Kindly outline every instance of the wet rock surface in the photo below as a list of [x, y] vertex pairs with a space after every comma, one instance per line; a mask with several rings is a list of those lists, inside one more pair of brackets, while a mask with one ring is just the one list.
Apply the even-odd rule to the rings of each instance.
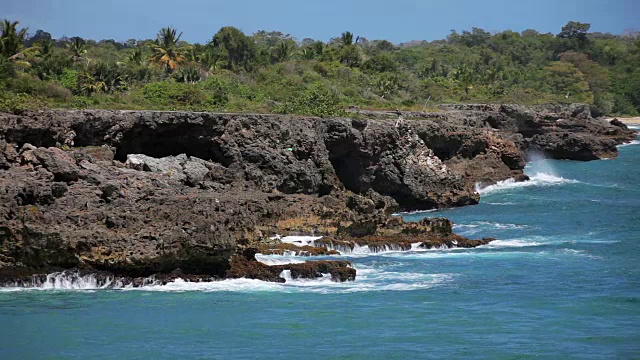
[[318, 234], [331, 246], [297, 249], [312, 255], [330, 255], [334, 246], [406, 247], [419, 242], [425, 247], [478, 246], [491, 239], [473, 241], [454, 235], [442, 220], [410, 224], [390, 215], [399, 211], [436, 209], [478, 203], [475, 183], [489, 184], [509, 178], [524, 180], [525, 151], [535, 150], [556, 158], [587, 160], [617, 155], [616, 144], [635, 139], [635, 132], [619, 125], [592, 118], [583, 105], [535, 107], [508, 105], [457, 105], [435, 113], [403, 113], [404, 121], [386, 112], [361, 112], [356, 119], [346, 118], [327, 119], [267, 115], [137, 111], [69, 110], [28, 112], [19, 116], [0, 113], [0, 283], [71, 269], [108, 274], [124, 279], [171, 278], [177, 274], [199, 280], [242, 276], [277, 281], [284, 269], [305, 278], [327, 273], [338, 281], [351, 280], [355, 270], [344, 264], [323, 264], [285, 268], [266, 268], [241, 253], [248, 249], [267, 251], [294, 251], [290, 246], [269, 240], [273, 235]]

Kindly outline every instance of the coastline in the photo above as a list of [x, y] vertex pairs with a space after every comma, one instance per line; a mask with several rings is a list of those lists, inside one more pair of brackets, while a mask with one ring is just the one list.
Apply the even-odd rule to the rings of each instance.
[[[588, 106], [583, 104], [534, 106], [474, 104], [448, 107], [440, 113], [402, 113], [406, 120], [398, 126], [396, 119], [360, 119], [251, 114], [245, 115], [181, 112], [86, 110], [82, 111], [46, 110], [15, 115], [0, 113], [0, 217], [8, 221], [0, 227], [0, 288], [3, 284], [38, 285], [54, 280], [90, 278], [103, 285], [117, 279], [124, 286], [142, 286], [151, 276], [162, 284], [179, 278], [195, 282], [240, 278], [285, 282], [287, 270], [294, 278], [317, 279], [328, 273], [335, 282], [355, 280], [355, 270], [350, 263], [325, 260], [275, 267], [258, 262], [255, 253], [285, 254], [291, 251], [330, 256], [337, 246], [350, 254], [355, 248], [412, 250], [416, 242], [423, 248], [477, 247], [494, 238], [467, 239], [454, 234], [450, 220], [433, 218], [407, 223], [393, 213], [477, 204], [480, 197], [474, 186], [508, 180], [524, 182], [525, 152], [530, 146], [554, 159], [591, 160], [616, 157], [618, 144], [636, 140], [637, 132], [592, 118]], [[274, 235], [323, 234], [322, 248], [296, 249], [293, 244], [271, 241]], [[70, 271], [69, 276], [49, 276]]]

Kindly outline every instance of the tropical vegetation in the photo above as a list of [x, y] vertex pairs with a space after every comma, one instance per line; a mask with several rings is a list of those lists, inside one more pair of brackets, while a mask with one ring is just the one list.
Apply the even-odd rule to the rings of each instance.
[[526, 30], [518, 33], [510, 30], [494, 33], [477, 28], [460, 32], [452, 31], [446, 39], [395, 44], [385, 40], [371, 40], [346, 31], [327, 42], [307, 38], [300, 40], [277, 31], [262, 31], [249, 35], [234, 27], [224, 26], [205, 44], [191, 44], [181, 39], [183, 34], [171, 27], [162, 28], [153, 39], [117, 41], [111, 39], [97, 41], [78, 37], [54, 39], [47, 31], [39, 30], [32, 35], [17, 22], [3, 20], [0, 38], [0, 110], [17, 112], [40, 107], [65, 108], [149, 109], [245, 112], [276, 112], [336, 116], [349, 106], [362, 108], [424, 110], [440, 103], [521, 103], [526, 104], [580, 102], [589, 104], [594, 114], [638, 115], [640, 111], [640, 37], [636, 34], [617, 35], [590, 32], [590, 24], [570, 21], [555, 34]]

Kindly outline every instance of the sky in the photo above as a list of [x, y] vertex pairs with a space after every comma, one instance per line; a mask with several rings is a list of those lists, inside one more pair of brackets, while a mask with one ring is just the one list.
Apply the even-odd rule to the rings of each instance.
[[0, 19], [5, 18], [28, 27], [31, 34], [40, 29], [50, 32], [54, 38], [78, 36], [95, 40], [112, 39], [119, 41], [154, 38], [160, 28], [168, 26], [177, 27], [186, 41], [205, 43], [223, 26], [235, 26], [249, 35], [259, 30], [278, 31], [291, 34], [299, 40], [306, 38], [327, 41], [345, 30], [370, 40], [384, 39], [397, 43], [419, 40], [443, 40], [453, 28], [459, 32], [476, 27], [492, 32], [507, 30], [520, 31], [533, 28], [541, 32], [557, 33], [569, 21], [586, 22], [592, 24], [591, 31], [621, 34], [628, 29], [640, 30], [640, 0], [436, 0], [320, 0], [135, 0], [0, 0]]

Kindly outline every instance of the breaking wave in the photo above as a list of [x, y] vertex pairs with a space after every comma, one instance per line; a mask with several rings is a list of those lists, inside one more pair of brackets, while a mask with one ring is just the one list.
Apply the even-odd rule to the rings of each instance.
[[483, 229], [490, 228], [503, 230], [501, 229], [523, 229], [529, 227], [528, 225], [517, 224], [505, 223], [498, 223], [483, 221], [476, 221], [466, 224], [463, 223], [454, 225], [454, 229], [457, 228], [475, 228], [482, 227]]
[[536, 186], [549, 186], [565, 184], [579, 183], [579, 181], [556, 176], [548, 173], [541, 172], [531, 176], [529, 181], [517, 182], [513, 179], [509, 179], [502, 181], [500, 181], [495, 184], [483, 187], [479, 184], [475, 184], [475, 190], [481, 195], [488, 195], [494, 193], [517, 188]]
[[264, 264], [269, 265], [284, 265], [289, 264], [304, 263], [305, 261], [298, 258], [292, 253], [287, 254], [283, 255], [264, 255], [259, 253], [255, 255], [256, 260]]
[[534, 247], [538, 246], [547, 245], [547, 244], [540, 242], [528, 241], [522, 240], [515, 239], [511, 240], [495, 240], [485, 245], [480, 246], [480, 248], [490, 249], [493, 248], [508, 248], [529, 247]]
[[277, 239], [284, 243], [292, 244], [299, 247], [306, 246], [314, 246], [314, 242], [322, 238], [322, 236], [289, 236], [281, 237], [279, 234], [271, 238], [273, 240]]
[[353, 248], [346, 246], [337, 245], [331, 246], [332, 245], [326, 247], [330, 250], [334, 250], [340, 252], [341, 255], [356, 256], [362, 256], [377, 255], [381, 254], [394, 252], [413, 251], [422, 251], [426, 249], [420, 248], [421, 242], [411, 243], [411, 249], [404, 249], [396, 244], [389, 244], [381, 246], [375, 247], [371, 247], [367, 245], [361, 245], [355, 244]]
[[55, 280], [30, 287], [12, 287], [0, 288], [0, 292], [9, 292], [43, 290], [63, 290], [67, 291], [92, 290], [115, 291], [181, 292], [275, 292], [294, 293], [298, 292], [319, 293], [343, 293], [393, 291], [407, 291], [430, 288], [450, 282], [454, 276], [450, 274], [435, 274], [394, 272], [363, 265], [356, 265], [357, 276], [355, 281], [341, 283], [332, 281], [330, 275], [326, 274], [320, 279], [292, 279], [290, 273], [284, 270], [281, 276], [286, 279], [286, 283], [274, 283], [251, 279], [231, 279], [209, 282], [188, 282], [179, 278], [163, 285], [152, 281], [138, 288], [118, 286], [114, 283], [108, 284], [101, 284], [92, 274], [76, 278], [70, 274], [50, 274]]
[[[363, 245], [355, 244], [352, 246], [338, 244], [328, 245], [322, 244], [321, 247], [325, 247], [329, 250], [333, 250], [338, 252], [342, 255], [353, 256], [365, 256], [389, 253], [393, 252], [414, 251], [422, 251], [445, 250], [449, 248], [444, 245], [438, 248], [433, 248], [429, 249], [421, 248], [422, 242], [416, 242], [411, 244], [411, 249], [403, 248], [396, 244], [388, 244], [380, 246], [371, 247], [367, 245]], [[256, 254], [257, 260], [268, 265], [279, 265], [300, 262], [305, 262], [296, 258], [294, 252], [285, 252], [285, 255], [268, 255]], [[287, 243], [302, 247], [307, 245], [312, 246], [316, 246], [315, 241], [321, 239], [321, 236], [292, 236], [280, 237], [278, 236], [271, 239], [278, 239], [284, 243]]]
[[638, 140], [633, 140], [633, 141], [625, 143], [616, 146], [619, 148], [629, 146], [636, 145], [640, 144], [640, 141]]
[[431, 213], [436, 212], [440, 209], [430, 209], [428, 210], [421, 210], [409, 211], [405, 212], [393, 213], [392, 216], [397, 216], [416, 215]]
[[[124, 289], [133, 285], [124, 285], [122, 281], [112, 276], [99, 276], [95, 274], [86, 274], [82, 275], [76, 272], [70, 271], [66, 271], [48, 274], [44, 279], [34, 275], [30, 282], [25, 282], [9, 284], [5, 287], [0, 287], [0, 291], [13, 291], [29, 289], [34, 290], [86, 290], [109, 289]], [[156, 283], [155, 278], [149, 277], [143, 281], [144, 286]]]

